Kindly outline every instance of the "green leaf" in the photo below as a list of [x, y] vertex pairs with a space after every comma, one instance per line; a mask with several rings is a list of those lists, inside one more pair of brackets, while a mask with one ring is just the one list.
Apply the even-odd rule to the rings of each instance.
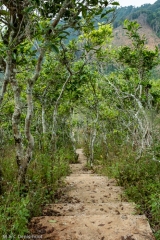
[[105, 15], [106, 17], [106, 13], [103, 13], [101, 16], [102, 19]]
[[32, 4], [37, 4], [35, 5], [40, 6], [40, 0], [31, 0]]
[[60, 33], [64, 34], [63, 33], [67, 35], [70, 35], [70, 33], [66, 31], [63, 31]]
[[39, 7], [40, 5], [40, 0], [35, 0], [35, 2], [36, 2]]
[[26, 13], [32, 12], [35, 8], [34, 6], [31, 6], [27, 8], [24, 10]]
[[82, 14], [83, 18], [86, 18], [87, 14], [87, 11], [85, 6], [82, 6]]
[[114, 2], [110, 4], [113, 5], [119, 6], [120, 5], [119, 2]]
[[53, 44], [51, 46], [52, 50], [56, 53], [59, 53], [59, 51], [58, 47]]
[[48, 220], [48, 222], [52, 223], [56, 223], [58, 221], [54, 220]]
[[17, 60], [16, 59], [17, 57], [15, 53], [13, 53], [13, 59]]
[[9, 15], [9, 13], [5, 10], [0, 10], [0, 15]]

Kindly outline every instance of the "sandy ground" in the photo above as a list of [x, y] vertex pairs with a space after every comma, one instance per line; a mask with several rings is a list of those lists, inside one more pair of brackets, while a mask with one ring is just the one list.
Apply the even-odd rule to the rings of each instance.
[[155, 240], [148, 222], [144, 215], [136, 215], [135, 212], [134, 203], [122, 202], [122, 196], [123, 190], [121, 187], [117, 186], [115, 180], [93, 174], [92, 171], [86, 171], [85, 168], [86, 160], [81, 148], [76, 151], [79, 155], [79, 164], [70, 164], [72, 174], [65, 179], [66, 184], [65, 189], [58, 203], [56, 204], [50, 204], [45, 206], [43, 212], [43, 216], [32, 218], [30, 229], [32, 235], [37, 239], [41, 236], [41, 239], [56, 240]]

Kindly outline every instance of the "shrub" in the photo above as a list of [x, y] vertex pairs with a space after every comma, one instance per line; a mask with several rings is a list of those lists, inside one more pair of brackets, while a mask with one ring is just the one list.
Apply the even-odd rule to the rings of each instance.
[[[15, 163], [15, 155], [13, 151], [11, 155], [9, 149], [3, 158], [4, 159], [0, 159], [2, 175], [3, 175], [1, 184], [2, 186], [0, 198], [0, 239], [18, 239], [18, 235], [22, 236], [29, 232], [27, 226], [30, 219], [35, 216], [39, 216], [41, 214], [43, 205], [54, 201], [54, 196], [58, 187], [60, 186], [60, 182], [61, 177], [68, 175], [69, 171], [69, 161], [72, 161], [73, 154], [65, 149], [60, 149], [54, 157], [47, 152], [41, 152], [37, 151], [34, 155], [34, 160], [30, 164], [28, 168], [25, 185], [21, 187], [17, 184], [16, 178], [17, 172], [17, 167]], [[67, 157], [66, 159], [65, 150], [67, 153]]]
[[160, 239], [160, 196], [159, 192], [160, 186], [160, 163], [151, 159], [149, 155], [145, 154], [138, 162], [136, 159], [136, 155], [129, 146], [121, 149], [117, 156], [117, 151], [114, 156], [114, 152], [110, 152], [108, 160], [102, 163], [106, 166], [100, 171], [104, 174], [106, 174], [116, 178], [118, 184], [124, 187], [125, 191], [125, 199], [127, 196], [128, 200], [134, 201], [138, 207], [138, 212], [141, 214], [145, 214], [148, 218], [157, 239]]

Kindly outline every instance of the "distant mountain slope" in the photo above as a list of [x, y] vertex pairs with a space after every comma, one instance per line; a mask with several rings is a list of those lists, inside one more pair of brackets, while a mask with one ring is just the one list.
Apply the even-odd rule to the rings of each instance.
[[123, 28], [123, 23], [125, 19], [128, 19], [132, 21], [136, 21], [139, 22], [142, 28], [140, 30], [140, 34], [145, 35], [147, 39], [147, 44], [148, 48], [153, 49], [154, 49], [155, 46], [159, 46], [160, 49], [160, 0], [158, 0], [153, 4], [145, 4], [140, 7], [129, 6], [127, 7], [121, 7], [116, 10], [116, 17], [113, 23], [114, 31], [114, 39], [113, 44], [117, 46], [126, 45], [130, 44], [130, 42], [126, 36], [125, 31]]
[[[150, 49], [154, 49], [156, 45], [157, 46], [160, 47], [160, 39], [156, 34], [156, 33], [151, 27], [148, 23], [147, 21], [147, 17], [145, 13], [141, 13], [137, 19], [134, 19], [134, 21], [137, 21], [141, 26], [141, 30], [140, 28], [139, 32], [141, 35], [145, 35], [147, 40], [146, 42], [146, 46]], [[115, 46], [128, 45], [132, 44], [131, 43], [127, 36], [126, 37], [126, 32], [122, 25], [118, 26], [120, 27], [114, 28], [113, 33], [114, 37], [113, 44]]]
[[126, 18], [130, 20], [134, 20], [138, 18], [141, 14], [145, 14], [146, 16], [146, 21], [149, 25], [156, 33], [159, 38], [160, 36], [160, 0], [158, 0], [153, 4], [145, 4], [140, 7], [129, 6], [127, 7], [121, 7], [116, 10], [116, 18], [113, 24], [114, 28], [115, 28], [119, 27]]

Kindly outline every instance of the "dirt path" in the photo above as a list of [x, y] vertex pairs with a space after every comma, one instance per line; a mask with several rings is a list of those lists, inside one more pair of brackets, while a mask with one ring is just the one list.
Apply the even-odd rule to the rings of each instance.
[[65, 191], [59, 203], [51, 205], [47, 205], [44, 210], [44, 216], [33, 218], [32, 221], [31, 233], [37, 235], [42, 235], [43, 239], [58, 240], [153, 240], [154, 238], [148, 222], [144, 215], [134, 215], [134, 204], [121, 201], [122, 188], [116, 185], [115, 180], [94, 174], [90, 171], [85, 171], [84, 167], [86, 160], [83, 154], [82, 149], [78, 149], [79, 159], [80, 163], [71, 165], [72, 174], [66, 178], [66, 184]]

